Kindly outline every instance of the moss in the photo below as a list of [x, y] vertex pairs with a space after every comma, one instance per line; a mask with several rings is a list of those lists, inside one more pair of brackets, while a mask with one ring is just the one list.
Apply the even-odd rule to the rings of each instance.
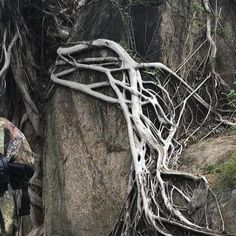
[[213, 185], [214, 188], [220, 189], [226, 187], [230, 187], [234, 184], [236, 177], [236, 152], [234, 152], [233, 154], [232, 152], [230, 159], [224, 162], [219, 163], [211, 165], [208, 165], [204, 166], [203, 171], [204, 169], [205, 174], [214, 174], [216, 178], [214, 178]]

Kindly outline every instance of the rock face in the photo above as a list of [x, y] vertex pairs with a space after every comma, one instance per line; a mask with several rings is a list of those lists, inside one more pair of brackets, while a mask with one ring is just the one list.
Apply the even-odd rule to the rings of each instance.
[[[212, 138], [204, 141], [200, 143], [194, 144], [188, 147], [185, 152], [182, 161], [182, 165], [180, 169], [188, 172], [206, 176], [215, 192], [219, 201], [222, 211], [223, 217], [225, 221], [226, 230], [229, 232], [234, 233], [236, 232], [235, 218], [234, 217], [236, 213], [236, 168], [233, 167], [233, 171], [231, 171], [229, 177], [233, 177], [230, 184], [216, 185], [220, 180], [217, 178], [224, 178], [224, 173], [219, 173], [217, 176], [217, 171], [212, 173], [207, 171], [207, 167], [211, 167], [222, 166], [223, 163], [229, 163], [229, 160], [233, 158], [232, 155], [235, 155], [236, 151], [236, 134], [235, 132], [226, 136], [222, 136], [217, 138]], [[214, 218], [214, 214], [212, 214], [212, 220], [218, 220]], [[219, 167], [218, 169], [214, 168], [219, 172]]]
[[[47, 138], [46, 142], [43, 167], [44, 171], [43, 176], [43, 194], [45, 210], [45, 235], [83, 235], [87, 236], [102, 235], [107, 235], [116, 221], [124, 199], [126, 195], [127, 181], [131, 159], [125, 122], [120, 110], [108, 104], [103, 103], [83, 94], [67, 89], [57, 88], [47, 107], [47, 126], [45, 134]], [[197, 0], [191, 1], [184, 0], [170, 1], [146, 1], [127, 6], [126, 1], [112, 1], [102, 0], [94, 1], [80, 9], [77, 20], [69, 40], [71, 42], [101, 38], [111, 39], [122, 44], [132, 54], [136, 54], [144, 60], [153, 61], [161, 61], [174, 70], [182, 63], [185, 58], [193, 53], [205, 39], [205, 22], [206, 16], [203, 9]], [[224, 62], [217, 56], [217, 65], [221, 73], [228, 72], [222, 76], [230, 85], [234, 79], [234, 72], [236, 56], [229, 47], [229, 42], [223, 33], [218, 39], [218, 48], [220, 55], [228, 59], [230, 63]], [[201, 151], [197, 157], [193, 146], [189, 152], [193, 164], [185, 166], [194, 168], [196, 172], [206, 160], [210, 163], [215, 160], [215, 156], [224, 156], [235, 144], [226, 138], [230, 144], [226, 152], [216, 144], [207, 143], [204, 147], [212, 153]], [[181, 68], [178, 73], [190, 83], [197, 76], [201, 76], [199, 67], [208, 51], [210, 45], [205, 43]], [[223, 28], [227, 26], [231, 38], [234, 37], [233, 23], [235, 16], [235, 1], [226, 0], [222, 6], [223, 22]], [[235, 196], [235, 190], [230, 191], [229, 196]], [[229, 200], [224, 209], [232, 206]], [[232, 223], [231, 231], [236, 231]], [[197, 151], [203, 144], [196, 146]], [[226, 221], [230, 223], [230, 215]], [[215, 146], [219, 151], [215, 153]], [[199, 160], [195, 162], [194, 156]]]
[[182, 169], [189, 172], [193, 172], [199, 175], [204, 174], [204, 167], [217, 163], [223, 162], [229, 159], [231, 154], [235, 152], [236, 150], [236, 133], [231, 133], [231, 134], [223, 136], [216, 138], [212, 138], [208, 139], [205, 141], [194, 144], [189, 146], [185, 152], [182, 160], [183, 166], [180, 168]]
[[58, 89], [50, 102], [47, 124], [47, 146], [45, 151], [44, 168], [44, 187], [45, 223], [46, 235], [86, 235], [90, 236], [99, 235], [107, 235], [115, 223], [117, 219], [126, 195], [127, 185], [127, 180], [131, 159], [128, 142], [127, 132], [122, 113], [116, 108], [106, 104], [96, 101], [92, 98], [66, 89]]

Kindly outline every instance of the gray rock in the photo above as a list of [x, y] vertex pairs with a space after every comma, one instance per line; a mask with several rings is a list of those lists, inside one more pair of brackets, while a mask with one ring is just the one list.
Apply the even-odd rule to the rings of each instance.
[[129, 149], [127, 132], [122, 113], [117, 109], [109, 104], [105, 104], [83, 94], [64, 89], [58, 89], [52, 99], [48, 108], [51, 112], [48, 113], [47, 120], [47, 146], [45, 151], [44, 168], [44, 184], [43, 191], [45, 210], [45, 227], [46, 235], [81, 235], [92, 236], [107, 235], [117, 221], [127, 190], [127, 179], [129, 171], [131, 158]]
[[[204, 174], [204, 166], [223, 162], [229, 160], [232, 153], [235, 153], [236, 149], [236, 136], [234, 131], [231, 134], [224, 136], [209, 139], [202, 142], [191, 145], [186, 149], [182, 161], [183, 165], [179, 168], [182, 170], [200, 175]], [[235, 220], [234, 216], [236, 215], [236, 185], [232, 185], [231, 187], [224, 187], [215, 189], [216, 195], [219, 201], [225, 223], [225, 227], [227, 232], [236, 233], [236, 227]], [[194, 213], [194, 210], [198, 209], [203, 209], [203, 206], [201, 205], [202, 201], [199, 201], [203, 195], [201, 189], [196, 189], [192, 199], [190, 203], [189, 208], [190, 213]], [[211, 214], [209, 216], [212, 225], [220, 225], [218, 212], [216, 206], [213, 201], [209, 206]], [[193, 217], [194, 219], [201, 213], [197, 212], [196, 216]], [[212, 176], [206, 176], [209, 177], [210, 185]], [[203, 211], [201, 215], [205, 213]]]

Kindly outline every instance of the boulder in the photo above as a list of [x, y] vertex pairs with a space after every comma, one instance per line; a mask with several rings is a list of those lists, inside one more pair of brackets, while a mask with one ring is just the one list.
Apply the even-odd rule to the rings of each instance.
[[128, 177], [131, 160], [126, 124], [120, 111], [112, 105], [101, 102], [85, 95], [68, 89], [61, 88], [57, 89], [48, 106], [47, 125], [47, 136], [44, 161], [43, 186], [43, 191], [45, 211], [45, 234], [50, 236], [57, 235], [82, 235], [91, 236], [108, 235], [109, 231], [113, 228], [117, 220], [126, 196]]
[[[234, 217], [236, 213], [236, 145], [236, 132], [231, 132], [227, 135], [222, 136], [215, 138], [211, 138], [195, 144], [190, 145], [185, 151], [182, 160], [182, 164], [180, 170], [186, 171], [192, 173], [199, 175], [205, 175], [209, 182], [211, 187], [216, 194], [217, 198], [218, 198], [225, 224], [226, 231], [233, 233], [236, 232], [235, 218]], [[213, 222], [216, 222], [220, 219], [217, 219], [217, 209], [214, 208], [210, 217], [211, 217]]]

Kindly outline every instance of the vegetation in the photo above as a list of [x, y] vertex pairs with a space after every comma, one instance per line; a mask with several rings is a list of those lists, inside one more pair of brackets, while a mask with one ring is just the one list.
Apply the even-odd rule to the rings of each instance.
[[210, 165], [206, 165], [203, 169], [206, 175], [207, 174], [213, 174], [215, 175], [213, 183], [213, 186], [218, 189], [222, 189], [226, 187], [230, 187], [234, 184], [236, 183], [236, 153], [235, 151], [232, 155], [231, 153], [230, 159], [226, 161], [219, 163]]
[[236, 102], [236, 91], [234, 89], [230, 89], [228, 93], [226, 93], [226, 98], [228, 102], [229, 105], [235, 104]]

